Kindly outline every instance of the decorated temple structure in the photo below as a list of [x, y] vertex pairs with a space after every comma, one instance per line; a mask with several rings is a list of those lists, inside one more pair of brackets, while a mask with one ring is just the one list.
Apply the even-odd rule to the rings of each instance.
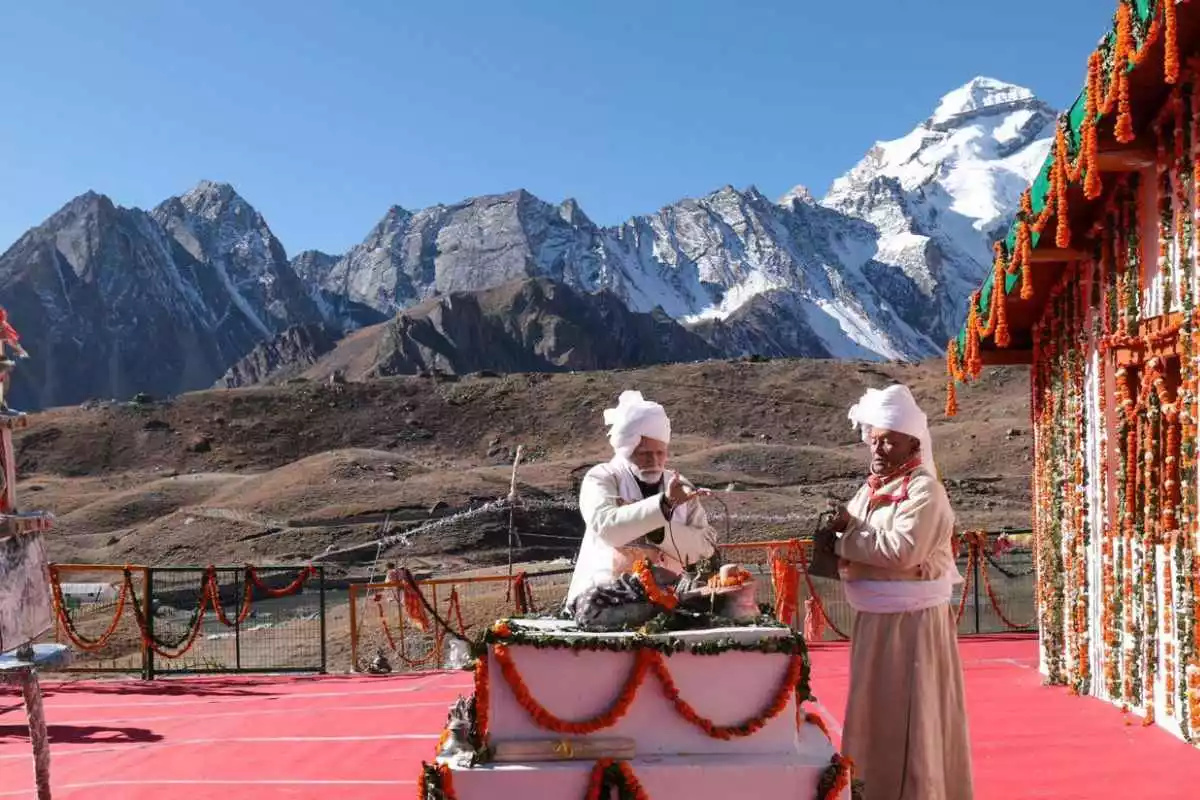
[[1041, 668], [1049, 682], [1102, 698], [1194, 742], [1200, 722], [1200, 658], [1195, 637], [1200, 616], [1200, 526], [1197, 421], [1200, 417], [1200, 147], [1200, 4], [1173, 0], [1126, 0], [1118, 4], [1111, 28], [1088, 59], [1084, 91], [1060, 120], [1049, 156], [1034, 182], [1022, 195], [1019, 214], [1004, 240], [996, 243], [992, 273], [970, 300], [964, 330], [948, 344], [948, 414], [957, 413], [957, 393], [989, 364], [1029, 364], [1034, 442], [1033, 483]]

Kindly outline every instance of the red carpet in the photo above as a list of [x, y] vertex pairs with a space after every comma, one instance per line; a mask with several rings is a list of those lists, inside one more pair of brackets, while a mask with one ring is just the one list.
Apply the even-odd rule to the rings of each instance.
[[[63, 683], [46, 681], [46, 701], [53, 751], [52, 769], [55, 800], [160, 800], [164, 795], [182, 800], [352, 797], [356, 800], [392, 800], [412, 793], [419, 761], [432, 753], [450, 702], [471, 683], [468, 672], [394, 677], [253, 677]], [[1200, 752], [1133, 717], [1127, 726], [1119, 710], [1093, 699], [1071, 697], [1065, 690], [1043, 687], [1036, 669], [1036, 644], [1030, 637], [970, 639], [962, 642], [975, 759], [977, 796], [983, 800], [1152, 797], [1162, 800], [1195, 797], [1200, 780]], [[7, 688], [0, 696], [0, 798], [33, 799], [30, 748], [18, 698]], [[833, 732], [837, 734], [849, 678], [846, 646], [824, 645], [813, 650], [814, 690]]]

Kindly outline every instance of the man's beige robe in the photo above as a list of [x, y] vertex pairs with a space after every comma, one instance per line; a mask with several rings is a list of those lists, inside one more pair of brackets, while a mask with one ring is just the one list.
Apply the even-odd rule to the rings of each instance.
[[[856, 775], [865, 782], [865, 800], [972, 800], [972, 771], [962, 672], [954, 610], [948, 602], [925, 610], [898, 613], [857, 612], [852, 632], [850, 688], [843, 737], [843, 752], [854, 760]], [[869, 489], [864, 485], [848, 505], [851, 522], [836, 544], [842, 581], [927, 581], [958, 574], [951, 546], [955, 518], [942, 484], [923, 467], [913, 473], [906, 500], [869, 507]], [[901, 478], [880, 488], [879, 494], [900, 493]]]

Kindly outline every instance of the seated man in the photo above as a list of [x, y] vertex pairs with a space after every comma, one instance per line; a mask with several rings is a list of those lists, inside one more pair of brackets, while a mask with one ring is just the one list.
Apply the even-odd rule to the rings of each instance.
[[610, 426], [609, 440], [615, 457], [590, 469], [582, 481], [579, 504], [586, 529], [566, 601], [567, 609], [585, 590], [611, 582], [641, 559], [649, 560], [659, 574], [681, 575], [688, 567], [714, 554], [712, 531], [697, 490], [675, 472], [666, 471], [671, 426], [662, 405], [644, 399], [639, 391], [622, 392], [616, 409], [605, 409], [604, 422]]

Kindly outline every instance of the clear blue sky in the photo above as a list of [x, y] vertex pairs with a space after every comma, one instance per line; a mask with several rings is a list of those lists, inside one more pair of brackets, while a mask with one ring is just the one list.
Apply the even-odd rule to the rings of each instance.
[[978, 0], [727, 0], [483, 1], [125, 0], [105, 1], [13, 0], [0, 13], [0, 251], [71, 198], [91, 188], [124, 205], [148, 208], [206, 178], [230, 182], [262, 212], [291, 255], [311, 247], [338, 253], [357, 243], [393, 203], [410, 209], [523, 187], [549, 202], [575, 197], [594, 220], [605, 225], [728, 185], [757, 186], [771, 198], [802, 182], [819, 196], [877, 140], [903, 135], [931, 113], [942, 95], [980, 74], [1026, 86], [1060, 109], [1073, 100], [1084, 83], [1087, 54], [1108, 25], [1116, 0], [1045, 0], [1028, 7]]

